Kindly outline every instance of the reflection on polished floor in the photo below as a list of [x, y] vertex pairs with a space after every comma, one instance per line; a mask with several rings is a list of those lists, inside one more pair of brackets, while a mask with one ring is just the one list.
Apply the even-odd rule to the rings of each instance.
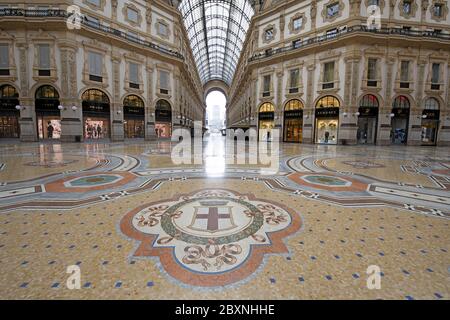
[[[293, 144], [280, 144], [279, 172], [261, 175], [258, 164], [226, 164], [225, 139], [217, 134], [204, 139], [202, 164], [177, 166], [172, 163], [171, 154], [175, 144], [169, 141], [147, 142], [66, 144], [4, 143], [0, 145], [0, 298], [168, 299], [450, 299], [450, 192], [450, 160], [448, 149], [420, 147], [328, 146]], [[380, 279], [380, 289], [368, 289], [368, 266], [378, 266]], [[79, 268], [79, 289], [68, 289], [68, 266]]]

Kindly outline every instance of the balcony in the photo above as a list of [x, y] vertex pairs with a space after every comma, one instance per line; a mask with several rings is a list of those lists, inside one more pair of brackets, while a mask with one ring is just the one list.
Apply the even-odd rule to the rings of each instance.
[[318, 36], [301, 41], [294, 46], [292, 44], [281, 48], [273, 49], [268, 55], [266, 52], [253, 55], [253, 56], [248, 59], [249, 62], [261, 60], [273, 56], [313, 46], [313, 45], [318, 44], [335, 41], [340, 38], [347, 35], [360, 33], [381, 35], [382, 36], [396, 36], [398, 35], [415, 38], [424, 38], [450, 41], [450, 34], [444, 34], [440, 32], [428, 31], [410, 30], [399, 28], [390, 28], [370, 29], [364, 25], [359, 26], [355, 26], [340, 30], [335, 33]]
[[[164, 48], [156, 44], [140, 39], [120, 30], [109, 27], [95, 21], [90, 21], [86, 19], [81, 19], [81, 25], [89, 29], [92, 29], [115, 36], [127, 41], [158, 51], [162, 53], [179, 59], [184, 60], [184, 56], [175, 51]], [[8, 9], [0, 9], [0, 17], [13, 17], [46, 18], [61, 18], [65, 20], [71, 17], [73, 14], [68, 14], [65, 10], [57, 9], [30, 10], [28, 9]]]

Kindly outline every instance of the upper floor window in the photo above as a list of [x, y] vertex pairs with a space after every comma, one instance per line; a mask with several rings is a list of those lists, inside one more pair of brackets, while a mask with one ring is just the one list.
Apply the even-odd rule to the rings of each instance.
[[380, 0], [368, 0], [368, 6], [373, 6], [371, 5], [380, 6]]
[[160, 70], [159, 73], [159, 81], [160, 93], [164, 94], [168, 94], [168, 90], [170, 89], [169, 82], [169, 72], [162, 70]]
[[402, 9], [404, 14], [410, 15], [412, 12], [412, 1], [410, 0], [404, 0], [403, 3]]
[[299, 69], [298, 68], [290, 70], [290, 84], [289, 93], [296, 93], [298, 92], [299, 82]]
[[39, 68], [42, 69], [49, 69], [50, 67], [50, 46], [47, 44], [40, 44], [39, 46], [38, 44], [39, 63]]
[[333, 17], [339, 14], [339, 12], [340, 6], [338, 1], [327, 6], [327, 16], [328, 18]]
[[401, 60], [400, 73], [400, 88], [409, 88], [410, 70], [409, 72], [410, 62], [406, 60], [402, 61]]
[[266, 30], [265, 33], [265, 40], [268, 41], [272, 40], [274, 36], [274, 29], [272, 28], [270, 28]]
[[159, 22], [158, 25], [158, 34], [159, 34], [166, 37], [168, 36], [168, 27], [165, 23]]
[[438, 63], [433, 63], [432, 66], [432, 73], [431, 82], [434, 83], [439, 83], [440, 77], [440, 64]]
[[9, 48], [8, 44], [0, 44], [0, 75], [9, 75]]
[[296, 32], [297, 31], [301, 29], [303, 24], [303, 17], [298, 17], [293, 20], [293, 28]]
[[333, 60], [332, 62], [328, 62], [324, 64], [324, 68], [323, 81], [322, 89], [329, 89], [334, 87], [334, 73], [335, 63]]
[[130, 87], [132, 88], [139, 89], [139, 78], [138, 73], [139, 71], [138, 64], [131, 62], [129, 64], [129, 75]]
[[263, 96], [270, 96], [270, 91], [271, 79], [271, 75], [265, 75], [263, 79]]
[[436, 17], [442, 17], [443, 15], [443, 4], [439, 3], [435, 3], [433, 9], [433, 15]]
[[128, 20], [129, 20], [135, 23], [138, 23], [138, 13], [137, 11], [133, 9], [128, 7], [127, 10], [127, 16]]
[[100, 82], [104, 81], [103, 80], [102, 76], [103, 76], [102, 72], [103, 68], [103, 58], [101, 54], [93, 52], [89, 52], [89, 76], [90, 80]]
[[373, 58], [369, 58], [368, 60], [367, 77], [368, 81], [367, 82], [367, 86], [377, 86], [377, 80], [376, 82], [377, 76], [377, 59]]
[[91, 4], [99, 7], [101, 3], [101, 0], [87, 0], [87, 2]]

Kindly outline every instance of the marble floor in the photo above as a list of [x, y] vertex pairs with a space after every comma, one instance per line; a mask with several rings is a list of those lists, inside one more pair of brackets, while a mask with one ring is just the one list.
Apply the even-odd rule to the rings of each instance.
[[448, 148], [391, 146], [337, 146], [281, 144], [275, 171], [266, 171], [267, 165], [230, 163], [223, 136], [214, 135], [205, 138], [198, 163], [175, 165], [171, 156], [176, 144], [169, 141], [144, 142], [131, 140], [124, 143], [89, 143], [77, 144], [0, 142], [0, 299], [450, 299], [450, 153]]

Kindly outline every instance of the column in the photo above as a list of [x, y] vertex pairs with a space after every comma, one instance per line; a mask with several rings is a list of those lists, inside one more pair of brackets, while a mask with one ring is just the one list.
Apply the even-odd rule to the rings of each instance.
[[407, 145], [421, 145], [422, 115], [422, 103], [424, 88], [424, 84], [425, 80], [424, 78], [427, 61], [426, 57], [422, 56], [418, 58], [417, 69], [417, 80], [415, 93], [416, 93], [415, 99], [416, 103], [415, 105], [411, 107], [408, 132], [408, 136]]
[[145, 110], [145, 121], [146, 125], [145, 140], [156, 140], [155, 125], [155, 107], [153, 86], [154, 82], [153, 77], [154, 73], [153, 72], [154, 70], [152, 64], [147, 64], [146, 68], [147, 82], [147, 104]]
[[377, 139], [376, 145], [391, 145], [391, 140], [390, 136], [391, 132], [391, 119], [390, 115], [392, 110], [392, 95], [393, 73], [393, 68], [395, 60], [395, 56], [386, 56], [386, 77], [384, 85], [385, 90], [384, 93], [384, 105], [380, 106], [378, 118]]
[[449, 79], [450, 71], [450, 58], [447, 64], [447, 95], [445, 100], [444, 105], [440, 106], [440, 127], [438, 131], [437, 146], [450, 146], [450, 83]]
[[316, 67], [314, 60], [311, 64], [307, 65], [307, 77], [306, 96], [304, 109], [303, 116], [303, 138], [302, 143], [310, 144], [314, 143], [313, 139], [314, 133], [313, 135], [314, 112], [314, 72]]
[[22, 107], [20, 113], [20, 117], [19, 121], [20, 127], [20, 140], [26, 142], [37, 141], [36, 117], [34, 105], [34, 97], [30, 96], [29, 87], [29, 82], [28, 77], [29, 73], [28, 62], [28, 45], [26, 42], [18, 41], [16, 44], [19, 50], [19, 74], [21, 93], [20, 99], [20, 103]]
[[77, 48], [76, 43], [60, 42], [59, 45], [61, 57], [61, 96], [60, 100], [61, 104], [64, 108], [61, 112], [61, 141], [68, 142], [82, 141], [83, 137], [82, 108], [80, 99], [78, 98], [77, 77], [76, 54]]
[[113, 100], [111, 103], [111, 119], [112, 123], [111, 138], [112, 141], [124, 141], [124, 135], [123, 112], [122, 103], [120, 100], [120, 68], [121, 58], [120, 54], [116, 52], [112, 52], [111, 56], [112, 64], [112, 84], [113, 82], [112, 90]]

